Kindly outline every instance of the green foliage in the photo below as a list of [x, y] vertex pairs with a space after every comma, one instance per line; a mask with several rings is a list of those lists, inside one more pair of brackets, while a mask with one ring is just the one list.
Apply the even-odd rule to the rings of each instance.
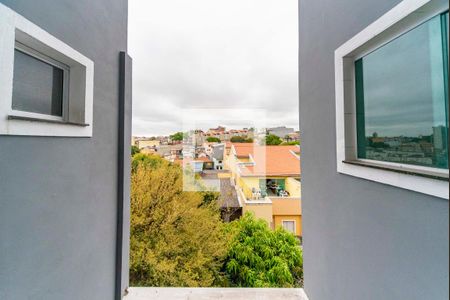
[[163, 159], [156, 155], [137, 153], [137, 154], [133, 156], [131, 164], [132, 170], [134, 172], [136, 171], [138, 166], [144, 166], [152, 168], [159, 168], [162, 164], [166, 164], [169, 163], [163, 160]]
[[178, 132], [172, 135], [170, 135], [170, 139], [174, 141], [182, 141], [183, 139], [183, 134], [182, 132]]
[[131, 155], [133, 156], [138, 153], [140, 153], [140, 150], [137, 146], [133, 145], [131, 147]]
[[302, 253], [297, 240], [292, 234], [280, 228], [274, 231], [270, 229], [265, 221], [256, 219], [248, 213], [239, 220], [226, 224], [221, 221], [217, 201], [218, 193], [206, 191], [198, 192], [183, 192], [183, 170], [179, 165], [171, 163], [157, 156], [138, 153], [133, 156], [131, 184], [130, 255], [130, 285], [135, 286], [166, 286], [195, 287], [226, 286], [251, 287], [297, 287], [302, 285]]
[[215, 201], [217, 201], [220, 195], [221, 194], [217, 192], [205, 191], [203, 192], [201, 192], [201, 194], [203, 198], [203, 204], [207, 204], [215, 203]]
[[284, 142], [279, 145], [299, 145], [299, 141], [291, 141], [287, 142]]
[[280, 145], [282, 142], [281, 138], [275, 135], [271, 134], [269, 134], [268, 136], [267, 134], [265, 141], [266, 141], [266, 145]]
[[231, 137], [230, 141], [234, 143], [252, 143], [253, 141], [253, 139], [251, 138], [249, 138], [241, 136], [235, 136]]
[[181, 167], [166, 161], [157, 156], [151, 155], [138, 154], [133, 157], [133, 164], [131, 184], [130, 273], [130, 286], [175, 286], [204, 287], [211, 286], [222, 280], [221, 270], [230, 239], [233, 235], [225, 233], [224, 225], [220, 219], [220, 214], [215, 201], [205, 202], [204, 195], [198, 192], [183, 192], [183, 179]]
[[280, 228], [276, 229], [275, 231], [270, 229], [265, 221], [255, 219], [252, 214], [247, 213], [240, 219], [228, 224], [228, 232], [234, 236], [224, 266], [224, 271], [226, 272], [229, 283], [234, 286], [245, 287], [298, 287], [302, 285], [303, 266], [302, 253], [298, 240], [290, 233]]
[[220, 143], [221, 141], [219, 138], [215, 137], [207, 137], [207, 142], [216, 142]]

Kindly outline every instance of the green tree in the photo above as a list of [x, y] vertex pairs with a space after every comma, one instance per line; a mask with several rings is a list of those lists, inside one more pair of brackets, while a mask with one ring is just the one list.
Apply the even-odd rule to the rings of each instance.
[[131, 155], [133, 156], [138, 153], [140, 153], [140, 150], [137, 146], [133, 145], [131, 147]]
[[220, 143], [221, 141], [219, 138], [215, 137], [207, 137], [207, 142], [216, 142]]
[[240, 219], [228, 224], [228, 230], [234, 237], [230, 247], [228, 253], [224, 266], [230, 285], [242, 287], [297, 287], [302, 285], [303, 267], [302, 252], [297, 239], [290, 233], [281, 228], [275, 230], [271, 230], [265, 221], [260, 219], [255, 219], [252, 214], [247, 213]]
[[183, 139], [183, 134], [182, 132], [178, 132], [172, 135], [170, 135], [170, 139], [174, 141], [182, 141]]
[[269, 134], [268, 136], [267, 134], [265, 141], [266, 141], [266, 145], [278, 145], [282, 143], [282, 142], [281, 138], [275, 135], [271, 134]]
[[169, 163], [156, 155], [149, 155], [141, 153], [137, 153], [139, 154], [134, 155], [131, 162], [132, 169], [132, 173], [133, 173], [137, 170], [138, 166], [144, 167], [148, 167], [154, 169], [161, 167], [162, 164], [166, 164]]
[[136, 154], [133, 159], [131, 185], [130, 275], [130, 284], [136, 286], [174, 286], [205, 287], [217, 284], [222, 278], [221, 271], [231, 235], [224, 232], [224, 224], [220, 219], [220, 214], [216, 202], [206, 202], [202, 193], [183, 191], [183, 176], [181, 167], [153, 155]]
[[234, 143], [252, 143], [253, 141], [253, 139], [251, 138], [249, 138], [241, 136], [235, 136], [231, 137], [230, 141]]

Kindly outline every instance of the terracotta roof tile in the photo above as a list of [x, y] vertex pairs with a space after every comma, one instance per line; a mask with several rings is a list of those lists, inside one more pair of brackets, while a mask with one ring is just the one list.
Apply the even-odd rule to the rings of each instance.
[[255, 164], [252, 166], [247, 165], [243, 166], [241, 164], [240, 169], [242, 176], [300, 176], [301, 172], [300, 163], [300, 159], [298, 155], [300, 148], [297, 146], [260, 146], [252, 144], [238, 144], [240, 145], [232, 144], [235, 146], [235, 150], [238, 157], [252, 157]]

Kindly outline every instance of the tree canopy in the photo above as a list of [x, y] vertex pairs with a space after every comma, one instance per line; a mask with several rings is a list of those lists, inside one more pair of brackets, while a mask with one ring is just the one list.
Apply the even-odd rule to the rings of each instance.
[[281, 138], [275, 135], [271, 134], [269, 134], [268, 136], [267, 134], [265, 141], [267, 146], [268, 145], [278, 145], [282, 143], [282, 142]]
[[170, 139], [174, 141], [182, 141], [183, 139], [183, 134], [182, 132], [178, 132], [172, 135], [170, 135]]
[[156, 156], [137, 154], [133, 160], [133, 169], [131, 181], [130, 282], [133, 286], [178, 286], [201, 287], [212, 286], [222, 278], [220, 272], [227, 249], [228, 237], [224, 232], [224, 224], [220, 219], [220, 214], [215, 202], [208, 203], [204, 201], [203, 193], [183, 191], [183, 180], [181, 167], [166, 161]]
[[247, 213], [241, 219], [228, 223], [222, 223], [217, 203], [217, 193], [204, 191], [188, 192], [183, 190], [183, 170], [179, 165], [171, 163], [157, 156], [137, 153], [132, 158], [130, 238], [130, 285], [135, 286], [164, 286], [195, 287], [226, 286], [249, 287], [297, 287], [302, 285], [302, 253], [297, 240], [294, 235], [280, 228], [272, 231], [265, 221], [256, 219], [252, 214]]
[[254, 139], [242, 136], [234, 136], [232, 137], [231, 137], [230, 141], [234, 143], [252, 143]]
[[303, 266], [302, 253], [298, 240], [290, 233], [281, 228], [275, 230], [271, 230], [265, 221], [260, 219], [255, 219], [252, 214], [247, 213], [240, 219], [229, 224], [229, 231], [234, 233], [234, 238], [228, 251], [227, 257], [224, 265], [229, 281], [233, 285], [241, 287], [297, 287], [302, 285]]
[[219, 138], [215, 137], [207, 137], [207, 142], [216, 142], [220, 143], [221, 141]]
[[133, 156], [138, 153], [140, 153], [140, 151], [139, 147], [138, 147], [134, 145], [132, 145], [131, 148], [131, 155]]

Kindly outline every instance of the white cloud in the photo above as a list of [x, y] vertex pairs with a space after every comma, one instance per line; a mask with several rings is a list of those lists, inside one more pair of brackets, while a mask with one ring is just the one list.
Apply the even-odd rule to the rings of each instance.
[[[168, 134], [182, 129], [180, 112], [187, 108], [253, 108], [266, 109], [270, 117], [271, 125], [286, 125], [298, 127], [297, 55], [298, 43], [298, 23], [297, 0], [190, 0], [129, 0], [129, 52], [133, 59], [133, 135], [153, 135]], [[215, 126], [220, 124], [211, 124], [207, 126]]]

